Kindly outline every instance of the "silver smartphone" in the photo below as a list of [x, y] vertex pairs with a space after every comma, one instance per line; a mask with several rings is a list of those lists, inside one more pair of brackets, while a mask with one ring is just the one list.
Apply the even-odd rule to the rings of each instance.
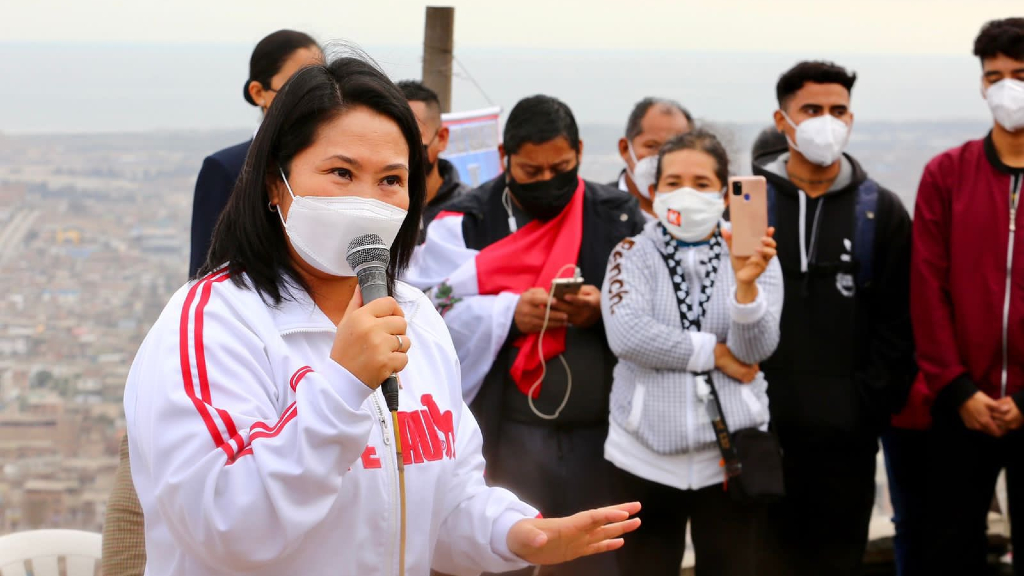
[[565, 296], [569, 294], [577, 294], [584, 283], [584, 279], [581, 277], [576, 277], [572, 278], [557, 278], [552, 280], [553, 296], [557, 299], [564, 299]]

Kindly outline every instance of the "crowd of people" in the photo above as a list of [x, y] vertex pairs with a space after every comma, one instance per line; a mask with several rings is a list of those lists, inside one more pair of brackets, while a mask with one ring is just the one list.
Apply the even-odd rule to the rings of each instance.
[[[1024, 237], [1016, 212], [1024, 182], [1024, 17], [986, 23], [975, 41], [983, 95], [995, 120], [988, 134], [939, 155], [924, 168], [913, 215], [845, 149], [854, 125], [854, 73], [832, 62], [805, 60], [780, 74], [772, 123], [755, 142], [751, 171], [767, 183], [768, 226], [751, 256], [733, 254], [728, 182], [739, 171], [718, 138], [671, 98], [644, 98], [630, 111], [618, 149], [626, 166], [615, 183], [594, 183], [578, 176], [584, 145], [569, 105], [547, 94], [523, 98], [509, 112], [499, 148], [503, 174], [472, 190], [442, 156], [449, 140], [437, 95], [417, 80], [392, 83], [370, 65], [343, 59], [326, 65], [314, 39], [296, 31], [278, 31], [256, 45], [244, 97], [267, 114], [254, 139], [207, 157], [195, 188], [190, 284], [177, 294], [136, 358], [124, 401], [129, 426], [105, 534], [104, 574], [141, 574], [149, 552], [151, 574], [218, 573], [218, 561], [259, 574], [287, 565], [318, 573], [316, 562], [334, 558], [315, 546], [339, 546], [363, 573], [389, 572], [364, 562], [365, 550], [332, 529], [386, 530], [359, 499], [377, 497], [366, 469], [394, 466], [385, 455], [389, 434], [402, 436], [404, 464], [421, 475], [412, 512], [425, 518], [411, 531], [409, 574], [519, 571], [552, 575], [678, 575], [690, 527], [698, 575], [854, 576], [861, 572], [875, 492], [876, 455], [883, 445], [894, 514], [899, 576], [987, 574], [986, 522], [998, 473], [1006, 468], [1011, 519], [1024, 503]], [[395, 299], [359, 307], [350, 269], [330, 245], [359, 210], [373, 215], [393, 256], [388, 278]], [[376, 387], [393, 370], [403, 383], [401, 430], [372, 432]], [[256, 549], [235, 565], [220, 556], [239, 553], [247, 537]], [[448, 468], [426, 471], [440, 440]], [[391, 346], [378, 365], [361, 341]], [[782, 487], [749, 491], [778, 473]], [[1013, 555], [1014, 573], [1024, 576], [1024, 552]], [[1013, 532], [1013, 550], [1024, 550], [1024, 533]], [[273, 542], [256, 532], [281, 530]], [[210, 329], [203, 349], [204, 312]]]

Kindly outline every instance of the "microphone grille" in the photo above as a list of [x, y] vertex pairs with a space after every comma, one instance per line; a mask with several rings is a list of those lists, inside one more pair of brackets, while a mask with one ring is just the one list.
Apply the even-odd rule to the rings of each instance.
[[386, 268], [390, 260], [390, 252], [389, 247], [385, 244], [380, 236], [376, 234], [365, 234], [355, 238], [349, 243], [346, 257], [349, 265], [354, 269], [361, 265], [372, 263], [377, 263]]

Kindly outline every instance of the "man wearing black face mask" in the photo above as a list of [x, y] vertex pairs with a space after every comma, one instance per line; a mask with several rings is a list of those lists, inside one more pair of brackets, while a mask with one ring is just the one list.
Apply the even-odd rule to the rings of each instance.
[[[509, 488], [550, 516], [582, 505], [599, 506], [611, 504], [603, 448], [608, 426], [608, 403], [615, 357], [609, 349], [601, 321], [599, 288], [611, 250], [623, 239], [639, 232], [645, 221], [635, 198], [608, 186], [586, 182], [577, 176], [583, 147], [572, 111], [562, 102], [549, 96], [533, 96], [520, 101], [509, 114], [500, 151], [507, 173], [448, 204], [435, 219], [404, 280], [426, 289], [445, 319], [461, 363], [464, 396], [482, 427], [488, 483]], [[611, 554], [577, 560], [543, 574], [616, 575], [618, 570]], [[574, 294], [550, 298], [553, 278], [572, 278], [577, 268], [585, 284]]]
[[414, 113], [420, 130], [424, 148], [426, 179], [426, 205], [423, 212], [421, 234], [421, 243], [424, 239], [426, 229], [441, 210], [442, 205], [453, 200], [471, 189], [460, 181], [459, 174], [455, 166], [439, 156], [448, 148], [449, 129], [442, 125], [440, 101], [436, 93], [421, 83], [413, 80], [406, 80], [397, 83], [398, 88], [402, 91]]

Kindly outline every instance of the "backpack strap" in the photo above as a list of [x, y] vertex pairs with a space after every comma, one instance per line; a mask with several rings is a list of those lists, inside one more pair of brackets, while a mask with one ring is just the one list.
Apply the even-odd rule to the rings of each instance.
[[865, 288], [870, 287], [873, 277], [873, 260], [875, 239], [876, 219], [879, 191], [877, 183], [870, 179], [866, 179], [858, 188], [856, 194], [854, 242], [853, 246], [854, 258], [858, 265], [856, 276], [856, 283], [859, 288]]

